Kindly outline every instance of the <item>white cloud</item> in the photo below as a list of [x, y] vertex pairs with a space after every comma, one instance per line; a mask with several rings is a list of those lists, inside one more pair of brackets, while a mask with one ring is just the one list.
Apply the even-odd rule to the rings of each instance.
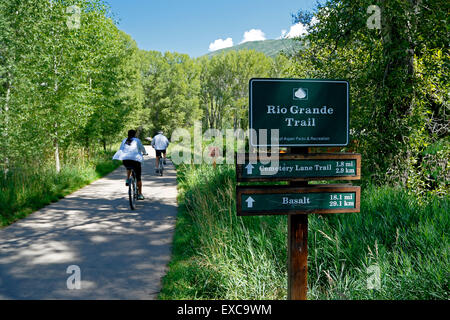
[[[309, 26], [301, 24], [300, 22], [296, 24], [292, 26], [291, 26], [289, 31], [288, 33], [285, 29], [281, 30], [281, 34], [280, 38], [293, 38], [301, 36], [306, 35], [308, 34], [307, 27]], [[310, 28], [319, 23], [319, 21], [316, 16], [313, 16], [309, 24]]]
[[209, 47], [209, 51], [214, 51], [225, 48], [231, 47], [233, 46], [233, 42], [232, 38], [228, 37], [228, 38], [224, 40], [222, 39], [217, 39], [212, 43], [210, 43]]
[[252, 41], [256, 41], [267, 40], [263, 31], [259, 29], [252, 29], [250, 30], [245, 32], [244, 35], [243, 40], [239, 43], [243, 43]]
[[307, 33], [307, 28], [300, 22], [296, 24], [292, 26], [291, 25], [289, 32], [286, 33], [286, 30], [282, 30], [282, 35], [281, 33], [282, 38], [293, 38], [308, 34]]

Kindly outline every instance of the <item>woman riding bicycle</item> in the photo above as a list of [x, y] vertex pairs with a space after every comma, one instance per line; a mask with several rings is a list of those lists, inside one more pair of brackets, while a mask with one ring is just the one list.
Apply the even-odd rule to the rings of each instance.
[[115, 160], [122, 160], [124, 165], [127, 169], [127, 175], [126, 186], [128, 186], [131, 181], [130, 177], [131, 175], [132, 169], [134, 169], [136, 175], [136, 179], [138, 188], [138, 200], [144, 200], [144, 196], [142, 194], [141, 168], [141, 164], [143, 161], [143, 155], [147, 155], [147, 153], [139, 138], [135, 138], [136, 132], [135, 130], [128, 130], [128, 138], [124, 139], [121, 144], [120, 149], [116, 153], [113, 158]]

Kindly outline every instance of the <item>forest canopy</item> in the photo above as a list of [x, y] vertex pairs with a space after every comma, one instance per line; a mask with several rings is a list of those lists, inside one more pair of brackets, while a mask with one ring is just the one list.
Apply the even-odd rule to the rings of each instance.
[[[170, 134], [176, 127], [191, 128], [195, 121], [201, 121], [204, 129], [248, 128], [248, 81], [254, 77], [329, 79], [349, 80], [351, 92], [351, 144], [340, 151], [353, 151], [362, 153], [364, 178], [373, 182], [399, 184], [424, 193], [445, 194], [448, 190], [449, 173], [448, 162], [450, 146], [448, 136], [449, 62], [448, 1], [441, 0], [341, 1], [333, 0], [319, 4], [313, 12], [300, 11], [293, 15], [293, 23], [301, 22], [308, 27], [308, 35], [298, 39], [300, 49], [271, 58], [260, 52], [249, 50], [223, 52], [217, 55], [194, 58], [182, 53], [140, 50], [133, 39], [119, 29], [107, 3], [99, 0], [12, 0], [0, 2], [0, 167], [6, 171], [14, 168], [52, 166], [59, 172], [62, 164], [61, 156], [69, 154], [86, 154], [100, 148], [105, 150], [120, 140], [128, 129], [136, 128], [140, 137], [151, 136], [161, 128]], [[369, 28], [368, 20], [371, 16], [367, 9], [374, 4], [380, 9], [380, 28]], [[71, 9], [79, 7], [79, 14]]]

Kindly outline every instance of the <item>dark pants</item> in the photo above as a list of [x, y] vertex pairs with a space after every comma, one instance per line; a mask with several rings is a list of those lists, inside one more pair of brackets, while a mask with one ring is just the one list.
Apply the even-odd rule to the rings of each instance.
[[161, 156], [163, 153], [165, 157], [166, 153], [166, 149], [162, 150], [154, 150], [156, 151], [156, 155], [157, 157], [161, 157]]
[[131, 160], [123, 160], [123, 165], [129, 170], [134, 169], [136, 176], [136, 181], [141, 181], [141, 163], [137, 161]]

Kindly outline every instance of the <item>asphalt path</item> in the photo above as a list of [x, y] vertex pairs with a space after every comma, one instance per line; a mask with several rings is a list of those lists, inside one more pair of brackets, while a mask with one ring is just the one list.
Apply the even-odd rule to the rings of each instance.
[[177, 213], [177, 201], [176, 174], [173, 166], [168, 160], [163, 178], [154, 173], [154, 150], [150, 147], [146, 147], [149, 157], [145, 157], [142, 172], [144, 200], [138, 202], [137, 210], [130, 210], [125, 182], [126, 171], [123, 166], [108, 175], [52, 204], [7, 227], [0, 230], [0, 299], [156, 299], [161, 287], [161, 279], [165, 275], [171, 254], [171, 248]]

